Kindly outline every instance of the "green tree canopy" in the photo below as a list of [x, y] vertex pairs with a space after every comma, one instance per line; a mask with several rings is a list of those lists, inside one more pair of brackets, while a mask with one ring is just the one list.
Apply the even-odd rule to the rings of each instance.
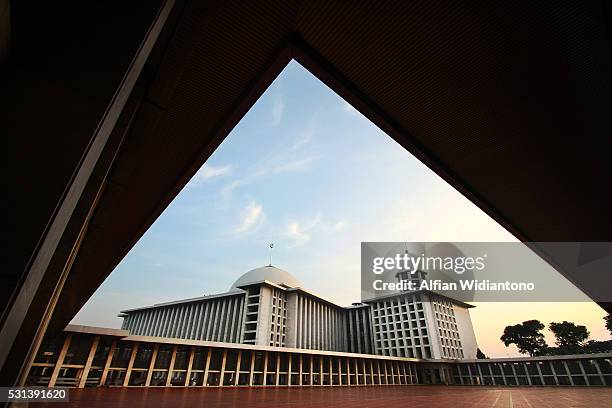
[[612, 336], [612, 315], [608, 314], [608, 315], [604, 317], [605, 322], [605, 326]]
[[505, 345], [507, 348], [510, 344], [514, 344], [518, 347], [519, 352], [523, 354], [527, 353], [531, 356], [541, 355], [545, 352], [547, 345], [541, 332], [546, 326], [538, 320], [530, 320], [522, 322], [524, 323], [505, 327], [504, 332], [500, 339]]
[[560, 323], [553, 322], [549, 324], [549, 328], [555, 336], [557, 345], [559, 350], [559, 354], [575, 354], [580, 353], [585, 343], [589, 336], [589, 332], [585, 326], [575, 324], [572, 322], [564, 321]]

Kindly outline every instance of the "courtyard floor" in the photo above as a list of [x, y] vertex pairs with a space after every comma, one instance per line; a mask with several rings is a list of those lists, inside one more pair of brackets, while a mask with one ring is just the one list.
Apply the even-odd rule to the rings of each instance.
[[96, 388], [70, 390], [70, 403], [32, 404], [38, 407], [60, 408], [65, 406], [94, 408], [109, 407], [149, 408], [162, 407], [204, 407], [208, 408], [229, 407], [336, 407], [425, 408], [447, 407], [456, 408], [470, 407], [479, 408], [489, 407], [502, 408], [545, 407], [557, 408], [572, 407], [597, 408], [612, 407], [612, 388], [546, 387], [539, 388], [527, 387], [521, 388], [440, 386], [391, 386], [387, 387], [344, 387], [210, 388]]

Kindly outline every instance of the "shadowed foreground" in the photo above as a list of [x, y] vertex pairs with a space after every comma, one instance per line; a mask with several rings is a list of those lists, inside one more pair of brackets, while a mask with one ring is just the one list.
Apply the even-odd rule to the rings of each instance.
[[358, 387], [228, 388], [95, 388], [70, 390], [70, 403], [66, 404], [55, 403], [34, 405], [58, 408], [65, 406], [94, 407], [188, 407], [201, 406], [206, 408], [239, 406], [244, 407], [382, 407], [386, 408], [399, 407], [405, 408], [422, 407], [450, 407], [454, 408], [471, 407], [556, 407], [586, 407], [590, 408], [612, 406], [612, 388], [577, 388], [572, 387], [554, 388], [517, 388], [438, 386], [393, 386], [391, 387]]

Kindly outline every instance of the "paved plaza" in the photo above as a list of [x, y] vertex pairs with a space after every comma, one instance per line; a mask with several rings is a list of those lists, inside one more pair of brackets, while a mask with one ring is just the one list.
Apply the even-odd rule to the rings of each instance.
[[[587, 387], [521, 388], [442, 386], [390, 386], [386, 387], [291, 387], [257, 388], [177, 388], [166, 387], [140, 388], [100, 388], [70, 389], [70, 404], [51, 403], [47, 405], [52, 408], [59, 408], [63, 406], [96, 408], [101, 407], [125, 407], [136, 408], [173, 407], [204, 407], [208, 408], [227, 407], [321, 407], [422, 408], [452, 407], [497, 408], [547, 407], [554, 408], [573, 407], [595, 408], [612, 406], [612, 388]], [[45, 406], [45, 404], [35, 404], [35, 406]]]

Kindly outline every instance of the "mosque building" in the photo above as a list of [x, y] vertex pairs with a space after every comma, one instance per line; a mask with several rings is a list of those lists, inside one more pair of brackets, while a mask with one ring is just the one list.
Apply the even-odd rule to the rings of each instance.
[[471, 305], [428, 291], [403, 291], [353, 304], [347, 307], [341, 306], [305, 290], [299, 281], [287, 271], [268, 265], [248, 271], [235, 281], [227, 292], [165, 303], [122, 311], [119, 316], [124, 318], [122, 329], [129, 331], [131, 335], [162, 337], [302, 349], [369, 354], [385, 356], [459, 360], [476, 358], [477, 346], [469, 311]]

